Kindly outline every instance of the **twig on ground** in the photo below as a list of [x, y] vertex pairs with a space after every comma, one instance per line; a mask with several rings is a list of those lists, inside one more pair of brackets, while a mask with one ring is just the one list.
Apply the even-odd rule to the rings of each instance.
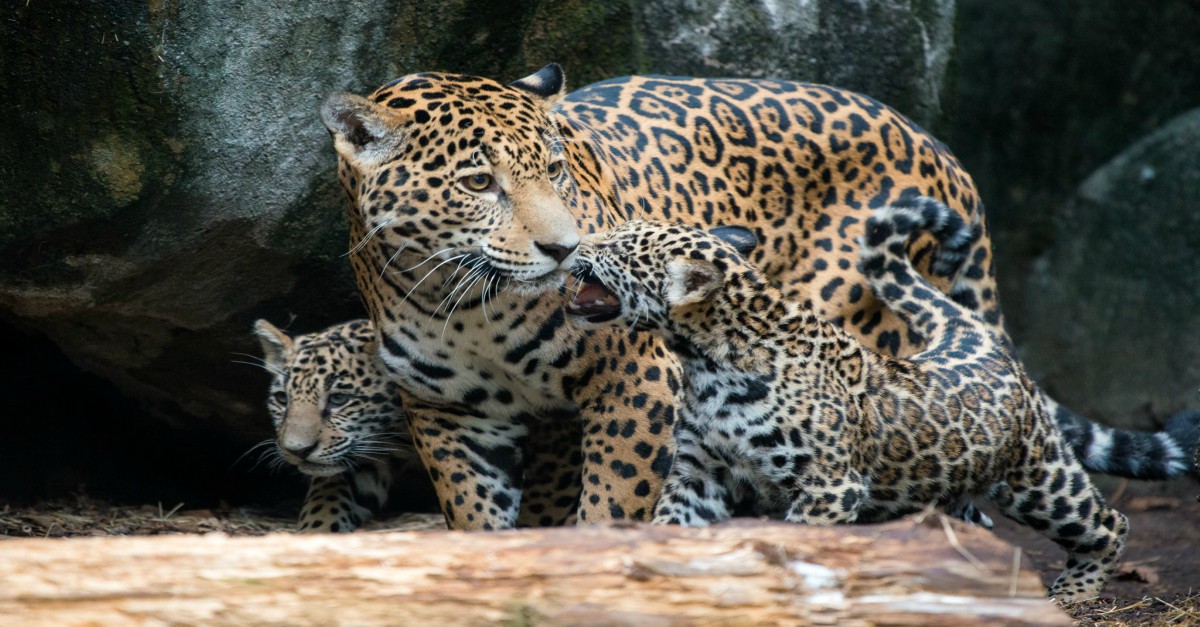
[[1021, 547], [1017, 546], [1014, 550], [1011, 575], [1010, 580], [1009, 597], [1016, 597], [1018, 588], [1018, 582], [1022, 553]]
[[987, 567], [964, 547], [958, 540], [951, 526], [947, 516], [941, 515], [939, 517], [942, 527], [950, 545], [971, 564], [983, 572], [988, 572]]

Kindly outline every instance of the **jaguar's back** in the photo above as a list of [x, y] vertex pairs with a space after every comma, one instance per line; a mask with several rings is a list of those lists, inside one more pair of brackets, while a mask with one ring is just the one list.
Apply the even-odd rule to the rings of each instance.
[[[857, 270], [858, 249], [854, 242], [870, 212], [905, 193], [930, 195], [974, 222], [982, 207], [973, 181], [947, 148], [903, 115], [864, 95], [823, 85], [783, 81], [642, 76], [617, 79], [589, 85], [567, 96], [560, 106], [569, 147], [572, 136], [588, 142], [601, 166], [594, 175], [601, 190], [612, 190], [608, 204], [618, 210], [582, 214], [587, 230], [602, 230], [631, 217], [665, 220], [706, 228], [730, 224], [753, 228], [761, 243], [750, 259], [791, 298], [841, 325], [870, 346], [892, 354], [910, 354], [917, 349], [901, 321], [881, 307]], [[972, 278], [959, 284], [960, 297], [999, 329], [1002, 322], [995, 289], [990, 242], [985, 233], [973, 245], [960, 274]], [[912, 249], [924, 272], [932, 240], [926, 236]], [[954, 277], [932, 276], [936, 286], [947, 291]]]

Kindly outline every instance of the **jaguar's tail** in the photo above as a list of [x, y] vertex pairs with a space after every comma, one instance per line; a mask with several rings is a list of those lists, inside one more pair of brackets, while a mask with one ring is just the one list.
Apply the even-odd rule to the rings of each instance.
[[920, 231], [930, 232], [938, 242], [937, 256], [930, 267], [933, 273], [944, 276], [956, 275], [973, 243], [979, 236], [981, 231], [978, 225], [970, 225], [956, 212], [935, 199], [919, 196], [905, 196], [877, 210], [867, 222], [865, 235], [860, 241], [862, 248], [860, 267], [877, 297], [906, 321], [911, 329], [922, 336], [927, 344], [926, 350], [934, 349], [947, 338], [947, 324], [954, 320], [964, 322], [973, 327], [982, 325], [972, 314], [930, 283], [913, 267], [906, 250], [910, 238]]
[[[975, 315], [931, 285], [913, 268], [906, 251], [910, 238], [920, 230], [931, 232], [940, 244], [931, 270], [946, 277], [958, 275], [971, 248], [981, 233], [980, 225], [968, 225], [960, 215], [942, 203], [927, 197], [907, 196], [877, 210], [867, 222], [860, 267], [878, 298], [905, 320], [913, 331], [922, 335], [926, 343], [925, 355], [946, 350], [965, 351], [976, 345], [971, 327], [977, 328]], [[1172, 417], [1161, 432], [1149, 432], [1115, 429], [1092, 421], [1061, 405], [1042, 391], [1041, 395], [1063, 436], [1087, 470], [1137, 479], [1165, 479], [1191, 472], [1200, 476], [1200, 462], [1197, 458], [1200, 438], [1200, 411], [1184, 411]], [[954, 325], [964, 332], [953, 333], [947, 326], [958, 321], [969, 323]]]
[[1070, 410], [1047, 395], [1042, 394], [1047, 409], [1054, 417], [1060, 431], [1084, 466], [1089, 470], [1129, 478], [1154, 480], [1171, 478], [1190, 472], [1197, 472], [1197, 446], [1200, 439], [1200, 410], [1183, 411], [1171, 417], [1162, 431], [1150, 432], [1116, 429], [1092, 421]]

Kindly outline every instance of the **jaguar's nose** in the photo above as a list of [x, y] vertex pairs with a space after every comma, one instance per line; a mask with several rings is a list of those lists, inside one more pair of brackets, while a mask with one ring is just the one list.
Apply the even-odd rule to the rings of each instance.
[[308, 455], [312, 453], [317, 446], [316, 442], [309, 444], [302, 444], [285, 442], [281, 442], [280, 445], [284, 450], [302, 460], [306, 459]]
[[555, 243], [534, 242], [538, 250], [560, 263], [568, 257], [571, 253], [575, 251], [578, 246], [578, 242], [567, 246]]

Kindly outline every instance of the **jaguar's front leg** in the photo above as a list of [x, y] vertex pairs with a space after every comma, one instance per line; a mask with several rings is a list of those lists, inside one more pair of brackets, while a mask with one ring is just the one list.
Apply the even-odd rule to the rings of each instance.
[[352, 470], [331, 476], [315, 477], [311, 480], [298, 522], [297, 530], [301, 533], [350, 532], [359, 527], [371, 517], [371, 510], [358, 504], [355, 499], [354, 488], [355, 475]]
[[867, 485], [862, 473], [851, 467], [847, 460], [836, 460], [812, 465], [788, 486], [792, 502], [784, 519], [800, 524], [821, 525], [847, 524], [855, 521], [868, 495]]
[[656, 506], [654, 524], [676, 524], [686, 526], [704, 526], [731, 518], [730, 493], [726, 483], [728, 470], [725, 464], [711, 455], [700, 444], [704, 436], [694, 431], [695, 426], [684, 423], [678, 429], [676, 457], [662, 494]]
[[392, 456], [385, 459], [368, 461], [357, 465], [353, 472], [353, 488], [355, 502], [373, 512], [379, 512], [385, 507], [389, 499], [392, 485], [398, 471], [401, 467], [399, 463], [395, 462]]
[[506, 529], [515, 527], [521, 502], [520, 482], [526, 427], [519, 422], [501, 417], [483, 417], [461, 408], [429, 404], [406, 394], [404, 400], [414, 444], [429, 474], [448, 525], [451, 529], [464, 530]]
[[561, 525], [571, 520], [576, 512], [580, 495], [581, 439], [582, 430], [577, 415], [545, 417], [530, 424], [522, 485], [522, 502], [518, 525], [524, 527]]
[[582, 490], [578, 519], [580, 524], [623, 519], [650, 521], [674, 455], [673, 435], [678, 409], [683, 403], [681, 371], [677, 360], [658, 339], [645, 333], [628, 334], [620, 329], [607, 337], [599, 331], [590, 339], [595, 349], [595, 365], [586, 384], [574, 393], [583, 424], [583, 446]]

